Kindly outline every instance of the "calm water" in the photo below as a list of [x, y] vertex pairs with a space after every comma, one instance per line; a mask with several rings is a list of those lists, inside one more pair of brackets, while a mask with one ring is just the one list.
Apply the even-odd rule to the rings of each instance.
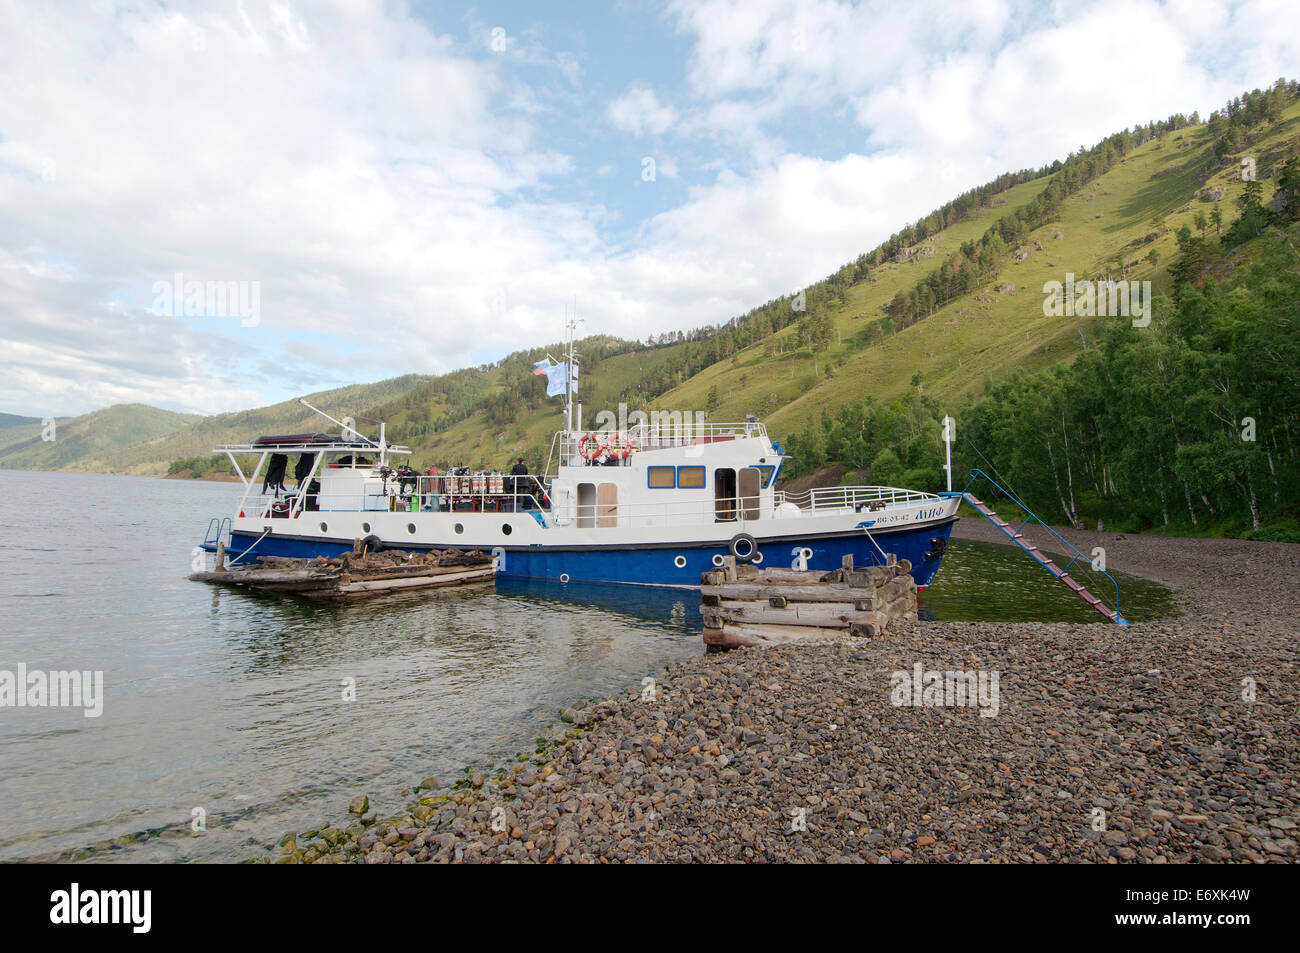
[[[499, 585], [384, 597], [360, 605], [336, 606], [235, 592], [186, 581], [192, 550], [212, 516], [232, 504], [232, 485], [105, 476], [0, 471], [5, 534], [0, 543], [0, 670], [103, 670], [105, 683], [103, 716], [86, 719], [80, 710], [0, 708], [0, 860], [47, 856], [97, 845], [91, 860], [230, 860], [255, 856], [281, 833], [346, 820], [346, 801], [364, 790], [381, 813], [406, 804], [398, 792], [431, 774], [448, 783], [465, 769], [530, 749], [562, 708], [622, 691], [673, 662], [702, 654], [696, 596], [623, 587]], [[952, 544], [937, 585], [926, 594], [926, 611], [938, 618], [1093, 619], [1026, 557], [1000, 547]], [[1165, 591], [1145, 585], [1148, 612], [1163, 611]], [[357, 701], [342, 700], [342, 680], [355, 679]], [[195, 808], [206, 813], [207, 831], [191, 833]], [[128, 847], [108, 850], [104, 841], [131, 837]]]

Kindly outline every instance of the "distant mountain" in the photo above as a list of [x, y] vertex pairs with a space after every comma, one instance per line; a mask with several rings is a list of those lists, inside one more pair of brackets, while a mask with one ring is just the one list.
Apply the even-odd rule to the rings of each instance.
[[[221, 475], [221, 467], [213, 473], [211, 457], [213, 447], [221, 444], [246, 442], [262, 434], [330, 430], [336, 427], [292, 398], [266, 407], [193, 419], [184, 426], [137, 441], [108, 446], [79, 460], [75, 469], [136, 475], [162, 476], [167, 474], [197, 476]], [[426, 375], [411, 374], [370, 384], [352, 385], [307, 395], [306, 399], [321, 410], [341, 419], [345, 415], [356, 416], [358, 429], [365, 431], [371, 426], [361, 419], [368, 408], [398, 398], [429, 379]], [[0, 467], [5, 458], [0, 453]]]
[[[332, 429], [332, 425], [293, 399], [263, 408], [213, 416], [177, 413], [141, 404], [117, 405], [81, 416], [56, 419], [53, 440], [42, 439], [42, 419], [9, 414], [0, 419], [0, 468], [116, 473], [153, 476], [166, 476], [169, 470], [181, 475], [199, 476], [212, 475], [211, 449], [218, 444], [245, 442], [263, 433]], [[333, 416], [358, 415], [365, 408], [394, 399], [429, 378], [414, 374], [370, 384], [352, 385], [310, 395], [306, 399]], [[188, 458], [201, 461], [192, 468], [174, 464]], [[358, 419], [359, 430], [366, 425]]]
[[27, 424], [39, 424], [43, 418], [35, 417], [29, 417], [6, 413], [0, 413], [0, 430], [6, 429], [15, 426]]
[[181, 430], [202, 418], [198, 415], [177, 413], [141, 404], [120, 404], [77, 417], [56, 419], [51, 427], [44, 426], [41, 418], [20, 418], [13, 415], [4, 416], [19, 421], [0, 430], [0, 468], [53, 470], [64, 469], [95, 469], [84, 466], [84, 462], [98, 453], [158, 438]]

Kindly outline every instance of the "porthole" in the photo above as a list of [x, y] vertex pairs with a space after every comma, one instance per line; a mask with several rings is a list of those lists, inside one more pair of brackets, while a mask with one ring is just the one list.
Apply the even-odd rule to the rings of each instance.
[[674, 560], [674, 565], [680, 569], [685, 567], [687, 563], [685, 556], [681, 555], [677, 555]]
[[319, 525], [322, 533], [328, 532], [328, 524], [322, 521]]
[[724, 557], [720, 554], [715, 554], [712, 558], [712, 562], [713, 566], [718, 567], [722, 567], [724, 564]]
[[371, 524], [367, 522], [363, 522], [361, 525], [362, 531], [365, 534], [369, 534], [371, 531]]
[[459, 523], [454, 525], [454, 532], [457, 534], [463, 534], [464, 530], [463, 524]]
[[506, 523], [502, 525], [502, 533], [505, 535], [510, 535], [512, 532], [512, 527], [510, 523]]
[[568, 573], [562, 573], [559, 578], [562, 583], [566, 584], [570, 581], [570, 577]]
[[756, 552], [751, 561], [755, 565], [761, 564], [763, 561], [763, 556], [761, 552]]
[[416, 525], [413, 523], [408, 523], [407, 528], [408, 534], [414, 535], [416, 532]]

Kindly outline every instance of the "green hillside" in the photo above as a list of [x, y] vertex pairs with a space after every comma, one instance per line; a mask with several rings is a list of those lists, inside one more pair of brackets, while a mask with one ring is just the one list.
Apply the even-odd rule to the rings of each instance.
[[[803, 312], [791, 297], [773, 301], [720, 327], [660, 337], [641, 347], [605, 339], [582, 342], [585, 421], [625, 400], [634, 409], [707, 410], [714, 420], [735, 420], [756, 412], [794, 454], [788, 477], [824, 466], [839, 478], [940, 488], [938, 420], [944, 412], [975, 416], [993, 381], [1070, 366], [1082, 354], [1093, 355], [1127, 319], [1045, 315], [1045, 282], [1074, 279], [1150, 281], [1157, 336], [1168, 334], [1180, 288], [1178, 266], [1236, 276], [1238, 296], [1263, 293], [1242, 265], [1270, 252], [1268, 234], [1233, 231], [1249, 214], [1240, 206], [1253, 186], [1267, 203], [1285, 192], [1284, 162], [1300, 150], [1300, 87], [1281, 82], [1238, 98], [1207, 121], [1181, 116], [1123, 131], [1044, 170], [982, 196], [978, 206], [935, 230], [933, 216], [803, 291]], [[1023, 483], [1046, 490], [1026, 495], [1053, 520], [1081, 522], [1105, 517], [1136, 529], [1162, 525], [1182, 531], [1256, 531], [1272, 519], [1286, 538], [1296, 513], [1279, 475], [1281, 447], [1268, 458], [1269, 494], [1227, 485], [1225, 477], [1169, 477], [1169, 486], [1138, 483], [1131, 492], [1201, 497], [1181, 513], [1166, 504], [1136, 503], [1117, 488], [1104, 454], [1118, 450], [1089, 444], [1090, 461], [1053, 451], [1041, 413], [1037, 419], [1048, 439], [1024, 439], [1025, 451], [986, 428], [977, 432], [983, 447], [962, 427], [957, 468], [992, 467], [1023, 457], [1023, 466], [1011, 468]], [[491, 368], [457, 372], [374, 412], [417, 450], [416, 461], [500, 467], [519, 453], [538, 466], [561, 419], [561, 400], [546, 400], [530, 369], [545, 347], [513, 355]], [[1296, 459], [1289, 435], [1294, 406], [1277, 404], [1271, 422], [1271, 440], [1287, 439], [1286, 461]], [[1077, 479], [1076, 470], [1089, 473], [1096, 487], [1087, 506], [1054, 486]], [[1058, 438], [1068, 444], [1071, 430], [1098, 423], [1073, 412], [1067, 388]], [[1192, 396], [1216, 385], [1189, 364], [1180, 385]], [[1241, 158], [1255, 158], [1259, 181], [1249, 186], [1241, 176]], [[1203, 247], [1188, 265], [1187, 232]], [[1273, 218], [1273, 244], [1290, 240], [1276, 235], [1288, 216]], [[1188, 433], [1211, 426], [1208, 419], [1187, 423]]]
[[[1208, 125], [1173, 116], [1152, 137], [1114, 157], [1111, 164], [1061, 201], [1046, 223], [1025, 231], [993, 273], [981, 276], [977, 286], [903, 328], [887, 316], [894, 296], [938, 271], [947, 259], [1005, 217], [1028, 207], [1074, 160], [1091, 161], [1084, 153], [1058, 164], [1062, 169], [1010, 187], [963, 220], [875, 266], [850, 265], [806, 291], [806, 312], [794, 314], [788, 297], [727, 325], [671, 345], [635, 348], [609, 341], [583, 342], [582, 397], [589, 422], [595, 409], [616, 409], [618, 401], [664, 409], [709, 409], [712, 419], [738, 419], [751, 412], [763, 416], [776, 436], [794, 435], [814, 416], [868, 396], [887, 403], [917, 391], [954, 405], [1016, 367], [1036, 369], [1072, 359], [1084, 348], [1090, 320], [1044, 316], [1042, 285], [1072, 272], [1079, 278], [1110, 276], [1153, 281], [1157, 296], [1170, 290], [1167, 264], [1177, 252], [1176, 230], [1212, 206], [1198, 197], [1218, 189], [1228, 218], [1242, 185], [1235, 156], [1214, 156], [1215, 136]], [[561, 400], [538, 399], [543, 381], [529, 377], [529, 366], [547, 350], [539, 348], [511, 356], [491, 369], [456, 372], [377, 410], [421, 453], [469, 462], [494, 461], [521, 451], [541, 452], [561, 417]], [[1293, 101], [1250, 142], [1263, 170], [1295, 142], [1300, 105]], [[512, 391], [516, 413], [497, 419], [484, 408], [473, 414], [450, 411], [456, 401], [484, 404]], [[765, 320], [771, 311], [787, 312], [787, 323], [779, 329], [746, 333], [753, 317]], [[446, 396], [453, 377], [461, 396]], [[1104, 141], [1095, 152], [1116, 151]], [[625, 353], [605, 354], [620, 345]]]

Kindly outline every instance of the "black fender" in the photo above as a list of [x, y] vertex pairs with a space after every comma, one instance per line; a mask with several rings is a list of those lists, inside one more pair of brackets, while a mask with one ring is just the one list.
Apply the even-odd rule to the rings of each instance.
[[753, 536], [747, 533], [739, 533], [730, 540], [729, 549], [732, 556], [739, 562], [750, 562], [758, 552], [757, 543]]

